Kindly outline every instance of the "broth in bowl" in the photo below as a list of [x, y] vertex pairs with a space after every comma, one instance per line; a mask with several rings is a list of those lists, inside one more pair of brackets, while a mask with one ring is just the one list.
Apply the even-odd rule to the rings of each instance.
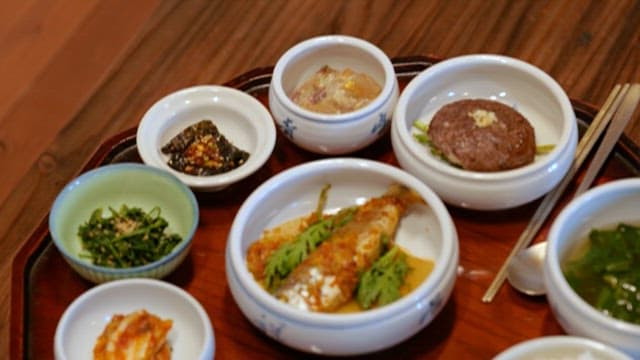
[[580, 297], [601, 312], [614, 318], [636, 324], [640, 324], [640, 227], [625, 223], [621, 223], [614, 227], [591, 229], [588, 238], [581, 241], [563, 264], [563, 272], [569, 284]]
[[381, 91], [381, 87], [373, 78], [366, 74], [357, 72], [349, 68], [338, 70], [326, 65], [315, 73], [293, 92], [291, 97], [294, 102], [304, 108], [311, 111], [328, 114], [339, 114], [353, 111], [361, 108], [367, 105], [379, 95]]

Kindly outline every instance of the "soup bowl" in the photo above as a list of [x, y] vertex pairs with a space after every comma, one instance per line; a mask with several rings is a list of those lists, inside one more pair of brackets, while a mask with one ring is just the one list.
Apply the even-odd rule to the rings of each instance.
[[[345, 35], [327, 35], [309, 39], [297, 44], [284, 53], [276, 63], [269, 89], [269, 105], [276, 122], [282, 133], [292, 142], [302, 148], [315, 153], [326, 155], [337, 155], [351, 153], [363, 148], [380, 138], [389, 128], [393, 111], [399, 92], [399, 87], [392, 62], [384, 52], [373, 44], [365, 40]], [[375, 80], [381, 88], [379, 95], [366, 105], [355, 110], [336, 114], [321, 113], [304, 108], [292, 100], [291, 95], [306, 79], [326, 65], [337, 70], [351, 69], [356, 72], [366, 74]]]
[[[226, 275], [233, 298], [248, 320], [268, 336], [290, 347], [310, 353], [326, 355], [353, 355], [369, 353], [392, 346], [410, 337], [433, 321], [446, 303], [454, 287], [459, 254], [457, 232], [448, 211], [436, 194], [420, 181], [402, 170], [386, 164], [357, 158], [334, 158], [314, 161], [294, 167], [275, 176], [256, 189], [241, 206], [233, 222], [228, 238], [226, 253]], [[382, 195], [392, 183], [398, 183], [415, 190], [426, 203], [412, 207], [401, 221], [394, 240], [412, 255], [434, 261], [433, 271], [415, 289], [390, 304], [369, 310], [350, 313], [326, 313], [307, 311], [280, 301], [261, 286], [247, 268], [247, 250], [252, 243], [261, 237], [262, 232], [286, 221], [310, 214], [315, 210], [320, 189], [327, 184], [331, 184], [327, 197], [326, 209], [336, 210], [362, 203], [367, 199]]]
[[626, 352], [634, 358], [640, 357], [640, 325], [616, 319], [596, 309], [575, 292], [565, 277], [563, 267], [569, 258], [579, 247], [584, 245], [592, 229], [610, 229], [621, 223], [626, 223], [638, 226], [640, 222], [640, 178], [632, 178], [612, 181], [595, 187], [576, 198], [565, 207], [554, 221], [548, 235], [548, 245], [544, 265], [544, 281], [550, 306], [559, 323], [567, 333], [595, 339]]

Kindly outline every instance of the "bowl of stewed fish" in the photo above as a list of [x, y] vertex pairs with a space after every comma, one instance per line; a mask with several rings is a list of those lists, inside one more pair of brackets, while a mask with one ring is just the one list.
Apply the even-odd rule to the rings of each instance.
[[226, 274], [232, 296], [247, 319], [268, 336], [290, 347], [310, 353], [328, 355], [353, 355], [369, 353], [393, 346], [409, 338], [434, 321], [449, 299], [455, 282], [459, 253], [456, 229], [446, 208], [437, 195], [421, 181], [397, 167], [364, 159], [339, 157], [314, 161], [293, 167], [266, 181], [249, 196], [238, 211], [229, 233], [226, 251]]

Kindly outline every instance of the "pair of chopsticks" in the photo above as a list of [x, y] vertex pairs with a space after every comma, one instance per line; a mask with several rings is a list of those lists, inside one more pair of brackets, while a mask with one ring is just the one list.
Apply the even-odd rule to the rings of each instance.
[[616, 85], [611, 92], [604, 104], [579, 142], [573, 162], [567, 173], [560, 183], [545, 196], [525, 229], [522, 233], [482, 298], [485, 303], [491, 302], [506, 278], [506, 272], [511, 259], [529, 245], [545, 221], [566, 188], [571, 182], [602, 133], [615, 115], [614, 119], [609, 127], [580, 184], [573, 197], [582, 193], [590, 186], [627, 124], [640, 100], [640, 84], [635, 84]]

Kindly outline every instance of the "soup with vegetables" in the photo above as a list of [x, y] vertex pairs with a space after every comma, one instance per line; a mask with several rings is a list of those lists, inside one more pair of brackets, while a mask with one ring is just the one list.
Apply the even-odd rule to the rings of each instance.
[[571, 287], [586, 301], [597, 309], [605, 314], [621, 320], [640, 325], [640, 226], [621, 223], [614, 228], [604, 229], [593, 229], [586, 240], [571, 255], [563, 265], [563, 272]]

